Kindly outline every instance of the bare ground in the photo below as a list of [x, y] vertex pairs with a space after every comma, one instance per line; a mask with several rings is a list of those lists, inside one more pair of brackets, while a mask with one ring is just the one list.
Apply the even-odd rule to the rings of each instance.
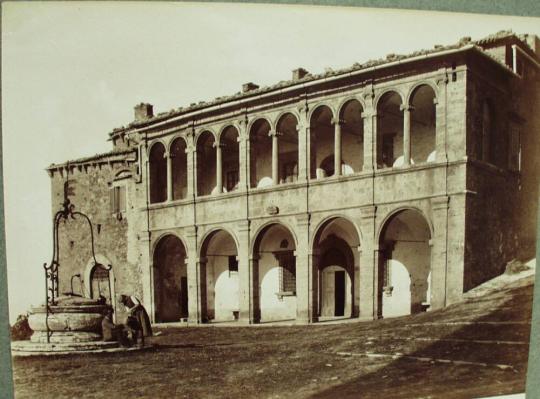
[[[499, 291], [436, 311], [413, 316], [369, 322], [285, 327], [236, 327], [164, 328], [160, 336], [152, 338], [157, 348], [142, 352], [15, 358], [13, 363], [16, 398], [140, 398], [365, 398], [470, 398], [524, 392], [525, 384], [533, 289], [531, 277]], [[424, 359], [357, 356], [368, 352], [383, 355], [401, 354]], [[429, 362], [426, 358], [483, 363], [488, 365]], [[509, 368], [498, 368], [496, 364], [513, 366]]]

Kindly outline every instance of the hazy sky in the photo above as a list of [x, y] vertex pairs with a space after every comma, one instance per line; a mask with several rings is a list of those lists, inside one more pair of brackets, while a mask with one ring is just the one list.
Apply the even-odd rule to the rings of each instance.
[[128, 124], [133, 118], [133, 106], [141, 101], [153, 103], [155, 112], [161, 112], [203, 100], [236, 93], [246, 81], [266, 85], [290, 78], [291, 70], [301, 66], [314, 73], [322, 72], [326, 67], [339, 68], [394, 53], [405, 53], [439, 44], [452, 44], [465, 35], [477, 39], [504, 29], [540, 35], [540, 18], [522, 18], [372, 9], [304, 6], [191, 3], [137, 3], [3, 2], [2, 7], [2, 96], [4, 180], [10, 320], [27, 310], [31, 304], [43, 301], [43, 263], [49, 261], [52, 253], [51, 228], [51, 208], [49, 178], [44, 169], [50, 164], [110, 150], [112, 145], [106, 141], [112, 128]]

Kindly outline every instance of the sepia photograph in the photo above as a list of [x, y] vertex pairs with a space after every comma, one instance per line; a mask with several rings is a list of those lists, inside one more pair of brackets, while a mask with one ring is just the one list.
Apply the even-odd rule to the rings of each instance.
[[24, 2], [2, 2], [2, 149], [9, 339], [3, 347], [10, 353], [13, 386], [4, 391], [6, 398], [367, 398], [526, 398], [533, 398], [529, 358], [539, 350], [529, 341], [539, 319], [533, 319], [540, 183], [540, 17], [320, 5], [183, 2]]

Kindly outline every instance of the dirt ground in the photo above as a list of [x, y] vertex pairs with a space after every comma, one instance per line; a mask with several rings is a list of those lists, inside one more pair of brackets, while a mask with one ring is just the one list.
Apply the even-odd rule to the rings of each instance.
[[[16, 398], [235, 398], [471, 398], [524, 392], [533, 289], [531, 278], [510, 288], [446, 308], [441, 311], [394, 319], [342, 324], [320, 324], [309, 326], [275, 327], [212, 327], [164, 328], [159, 336], [152, 338], [155, 348], [141, 352], [15, 358], [13, 363]], [[368, 352], [380, 355], [402, 354], [415, 357], [359, 356]], [[449, 360], [482, 363], [486, 365], [445, 362]]]

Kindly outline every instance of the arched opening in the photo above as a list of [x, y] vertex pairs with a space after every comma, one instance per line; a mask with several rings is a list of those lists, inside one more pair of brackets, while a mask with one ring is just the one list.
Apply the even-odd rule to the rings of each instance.
[[318, 304], [319, 320], [325, 320], [335, 318], [357, 317], [359, 313], [359, 289], [355, 272], [359, 264], [359, 257], [358, 248], [360, 244], [356, 228], [348, 219], [337, 217], [328, 220], [317, 230], [313, 244], [313, 252], [318, 255], [313, 259], [318, 275]]
[[256, 313], [255, 318], [261, 321], [274, 321], [295, 319], [297, 310], [296, 287], [296, 261], [294, 253], [296, 249], [293, 235], [287, 228], [280, 224], [272, 224], [261, 231], [255, 240], [254, 253], [255, 261], [253, 265], [254, 286], [256, 302]]
[[208, 131], [204, 131], [199, 137], [197, 141], [197, 195], [200, 196], [208, 195], [212, 193], [216, 186], [216, 152], [214, 135]]
[[165, 202], [167, 199], [167, 162], [165, 155], [166, 150], [163, 144], [159, 142], [153, 144], [150, 150], [149, 158], [150, 180], [150, 203], [154, 203]]
[[288, 113], [279, 118], [277, 125], [278, 141], [278, 155], [279, 177], [279, 184], [288, 183], [297, 181], [298, 177], [298, 134], [297, 130], [298, 120], [293, 114]]
[[264, 119], [259, 119], [252, 124], [250, 131], [250, 187], [252, 188], [269, 186], [273, 184], [272, 177], [272, 139], [269, 135], [271, 128], [269, 123]]
[[430, 287], [431, 255], [429, 242], [431, 235], [429, 226], [423, 215], [417, 211], [408, 209], [395, 214], [384, 224], [379, 240], [379, 246], [380, 250], [378, 270], [378, 317], [393, 317], [417, 313], [427, 310], [430, 305]]
[[207, 320], [224, 321], [237, 320], [239, 315], [239, 294], [238, 255], [236, 244], [232, 236], [227, 232], [222, 229], [213, 233], [205, 239], [201, 251], [201, 259], [206, 260], [204, 264], [206, 277], [206, 317], [202, 317]]
[[96, 264], [92, 269], [90, 273], [90, 297], [96, 299], [100, 297], [105, 298], [105, 302], [112, 305], [114, 300], [112, 285], [113, 284], [110, 277], [109, 269], [101, 264]]
[[154, 300], [155, 322], [175, 322], [188, 317], [188, 303], [186, 253], [185, 247], [180, 239], [173, 235], [168, 235], [160, 239], [155, 249], [153, 257], [154, 287]]
[[436, 114], [435, 93], [430, 85], [421, 85], [414, 90], [411, 97], [411, 128], [410, 132], [411, 146], [411, 164], [419, 164], [435, 161], [436, 129]]
[[172, 167], [172, 188], [173, 200], [185, 199], [187, 195], [187, 163], [186, 144], [183, 138], [177, 138], [172, 142], [170, 152]]
[[322, 163], [327, 158], [334, 155], [334, 146], [335, 130], [332, 122], [333, 114], [332, 110], [327, 105], [321, 105], [315, 109], [310, 120], [310, 179], [317, 179], [332, 176], [334, 173], [333, 167], [324, 169]]
[[362, 116], [363, 109], [359, 101], [355, 100], [350, 100], [345, 103], [340, 112], [341, 128], [342, 175], [351, 174], [363, 170], [364, 154], [364, 126]]
[[233, 126], [229, 126], [221, 133], [220, 142], [222, 154], [222, 180], [224, 188], [223, 191], [230, 192], [238, 189], [240, 164], [239, 163], [239, 140], [238, 142], [239, 135], [237, 129]]
[[401, 109], [402, 102], [401, 97], [398, 93], [392, 91], [384, 94], [379, 100], [377, 106], [377, 167], [381, 169], [396, 166], [403, 164], [403, 113]]

